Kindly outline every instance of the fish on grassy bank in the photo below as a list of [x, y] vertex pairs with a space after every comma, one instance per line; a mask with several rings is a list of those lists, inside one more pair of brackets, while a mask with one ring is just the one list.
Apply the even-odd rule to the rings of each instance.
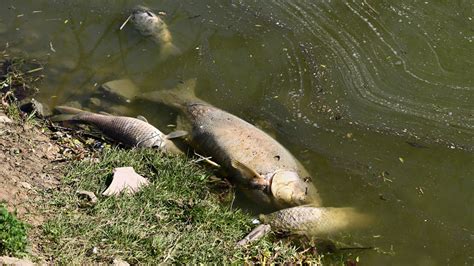
[[151, 11], [148, 7], [142, 6], [137, 6], [131, 10], [132, 12], [129, 18], [136, 30], [140, 32], [144, 36], [148, 37], [160, 46], [161, 50], [161, 54], [162, 58], [166, 58], [173, 55], [177, 55], [181, 53], [180, 49], [173, 44], [173, 38], [171, 33], [168, 28], [168, 25], [156, 14]]
[[185, 136], [188, 132], [180, 131], [176, 131], [166, 135], [154, 126], [142, 120], [135, 118], [123, 116], [117, 116], [105, 114], [98, 114], [66, 106], [58, 106], [54, 109], [61, 114], [49, 118], [54, 122], [60, 122], [65, 121], [88, 124], [94, 126], [102, 132], [108, 137], [125, 145], [131, 147], [152, 147], [174, 154], [182, 154], [181, 150], [173, 140]]
[[293, 155], [277, 141], [261, 130], [240, 118], [213, 106], [199, 99], [194, 95], [195, 79], [191, 79], [179, 85], [176, 89], [156, 91], [139, 96], [143, 99], [162, 103], [180, 110], [191, 124], [190, 130], [191, 146], [220, 165], [231, 178], [236, 183], [256, 202], [260, 204], [268, 203], [279, 208], [290, 206], [295, 206], [310, 203], [319, 206], [321, 201], [315, 187], [309, 181], [309, 174]]

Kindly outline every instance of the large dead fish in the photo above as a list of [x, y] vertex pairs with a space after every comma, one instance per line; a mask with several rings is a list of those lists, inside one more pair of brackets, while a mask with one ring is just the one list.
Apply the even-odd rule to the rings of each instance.
[[178, 154], [182, 152], [173, 141], [173, 139], [181, 137], [187, 134], [185, 131], [176, 131], [166, 135], [152, 125], [142, 120], [136, 118], [93, 113], [70, 107], [64, 106], [58, 106], [54, 109], [62, 114], [51, 117], [51, 121], [68, 121], [93, 125], [110, 138], [123, 144], [130, 147], [153, 147], [174, 154]]
[[149, 8], [142, 6], [137, 6], [131, 10], [132, 12], [129, 18], [132, 23], [137, 30], [143, 35], [151, 39], [155, 42], [160, 45], [161, 53], [162, 57], [167, 57], [171, 55], [176, 55], [181, 53], [180, 49], [174, 45], [172, 36], [168, 28], [168, 26], [159, 16], [152, 12]]
[[288, 235], [303, 235], [312, 237], [315, 236], [319, 238], [326, 236], [345, 230], [365, 227], [371, 223], [371, 217], [367, 215], [358, 212], [354, 209], [349, 207], [343, 208], [317, 207], [309, 205], [307, 205], [283, 209], [266, 215], [260, 215], [259, 219], [263, 224], [257, 227], [236, 245], [243, 245], [258, 240], [270, 231], [281, 234]]
[[310, 180], [307, 172], [288, 150], [266, 133], [240, 118], [213, 106], [195, 97], [194, 93], [195, 79], [185, 82], [173, 90], [162, 90], [140, 96], [144, 99], [157, 101], [180, 109], [191, 125], [190, 129], [191, 145], [203, 154], [212, 157], [212, 160], [221, 165], [230, 177], [244, 188], [249, 188], [246, 190], [255, 201], [269, 203], [278, 207], [294, 206], [309, 203], [320, 206], [321, 201], [315, 187], [307, 180]]

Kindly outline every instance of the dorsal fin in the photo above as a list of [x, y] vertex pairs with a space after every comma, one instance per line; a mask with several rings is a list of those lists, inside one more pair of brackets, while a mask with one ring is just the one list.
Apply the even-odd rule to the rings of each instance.
[[154, 102], [160, 103], [176, 108], [181, 109], [188, 102], [200, 102], [201, 100], [197, 99], [195, 93], [196, 79], [194, 78], [178, 83], [174, 89], [164, 89], [146, 93], [137, 96], [137, 99]]
[[144, 116], [140, 115], [139, 114], [136, 118], [144, 122], [148, 123], [148, 121]]

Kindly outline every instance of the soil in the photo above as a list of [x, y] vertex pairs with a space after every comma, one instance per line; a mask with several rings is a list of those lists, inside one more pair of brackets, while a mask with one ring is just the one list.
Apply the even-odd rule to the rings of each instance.
[[16, 211], [19, 218], [34, 226], [40, 225], [45, 220], [40, 213], [37, 207], [37, 203], [42, 201], [47, 191], [58, 186], [59, 180], [64, 173], [65, 160], [58, 160], [62, 147], [50, 139], [50, 133], [46, 133], [38, 126], [27, 124], [22, 124], [15, 122], [9, 123], [0, 123], [0, 130], [0, 202], [4, 202], [9, 211]]

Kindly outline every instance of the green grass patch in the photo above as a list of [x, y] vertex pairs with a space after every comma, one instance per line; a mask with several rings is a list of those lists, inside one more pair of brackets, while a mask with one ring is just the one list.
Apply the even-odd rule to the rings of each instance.
[[[163, 155], [154, 150], [143, 149], [137, 150], [124, 150], [116, 148], [107, 148], [102, 153], [99, 162], [82, 161], [73, 165], [63, 180], [64, 186], [54, 194], [48, 208], [54, 209], [54, 217], [43, 225], [45, 255], [50, 256], [58, 263], [75, 263], [110, 262], [115, 258], [120, 258], [130, 263], [155, 263], [159, 262], [178, 263], [206, 263], [210, 262], [229, 263], [260, 262], [319, 262], [319, 256], [303, 252], [289, 242], [279, 240], [269, 236], [247, 247], [236, 247], [235, 243], [242, 238], [252, 229], [251, 216], [240, 210], [232, 210], [229, 203], [220, 202], [209, 181], [209, 173], [188, 159], [180, 157], [171, 157]], [[136, 172], [151, 180], [150, 185], [134, 195], [122, 195], [118, 197], [99, 197], [98, 203], [90, 206], [74, 192], [78, 189], [91, 191], [100, 196], [112, 176], [113, 167], [133, 166]]]
[[27, 230], [28, 226], [24, 223], [16, 218], [14, 214], [10, 213], [6, 208], [6, 207], [0, 204], [0, 255], [15, 256], [21, 256], [26, 253], [27, 241]]

